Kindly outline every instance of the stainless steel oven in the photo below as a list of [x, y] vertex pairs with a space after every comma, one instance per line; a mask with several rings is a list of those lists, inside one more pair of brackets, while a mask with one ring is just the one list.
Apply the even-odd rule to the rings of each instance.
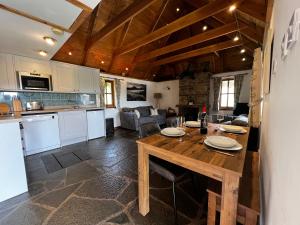
[[40, 74], [36, 74], [25, 72], [17, 72], [18, 81], [19, 88], [23, 90], [33, 90], [48, 91], [52, 91], [52, 76], [50, 75]]

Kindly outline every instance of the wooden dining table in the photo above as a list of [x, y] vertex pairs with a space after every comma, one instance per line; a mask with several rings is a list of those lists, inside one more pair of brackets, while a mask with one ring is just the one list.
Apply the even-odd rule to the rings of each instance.
[[[248, 132], [244, 134], [234, 134], [223, 132], [219, 130], [219, 124], [214, 124], [210, 123], [208, 126], [208, 133], [204, 135], [200, 134], [199, 128], [185, 128], [186, 134], [182, 137], [168, 137], [161, 134], [156, 134], [137, 140], [138, 148], [138, 184], [139, 206], [139, 212], [144, 216], [150, 211], [149, 204], [149, 155], [154, 156], [206, 176], [222, 182], [222, 192], [220, 225], [236, 225], [236, 218], [238, 201], [239, 185], [240, 178], [242, 177], [245, 160], [246, 151], [249, 133], [249, 128], [245, 128]], [[206, 136], [212, 135], [219, 135], [233, 138], [243, 146], [242, 150], [229, 152], [234, 156], [220, 153], [209, 147], [203, 141]]]

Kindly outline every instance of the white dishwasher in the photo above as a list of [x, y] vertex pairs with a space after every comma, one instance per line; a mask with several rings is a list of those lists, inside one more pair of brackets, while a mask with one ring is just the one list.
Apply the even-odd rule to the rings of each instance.
[[102, 109], [96, 109], [92, 110], [87, 110], [87, 115], [88, 133], [88, 138], [89, 140], [105, 136], [105, 119], [104, 110]]
[[23, 127], [22, 131], [23, 145], [24, 151], [26, 155], [30, 155], [45, 151], [61, 147], [60, 146], [60, 140], [58, 120], [58, 114], [37, 114], [39, 115], [22, 116], [22, 123]]

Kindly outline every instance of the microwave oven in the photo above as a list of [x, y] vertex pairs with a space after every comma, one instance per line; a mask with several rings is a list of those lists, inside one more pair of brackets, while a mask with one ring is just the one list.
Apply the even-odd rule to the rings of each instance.
[[26, 90], [33, 90], [48, 91], [52, 91], [52, 77], [51, 75], [41, 74], [36, 74], [25, 72], [17, 72], [18, 83], [19, 89]]

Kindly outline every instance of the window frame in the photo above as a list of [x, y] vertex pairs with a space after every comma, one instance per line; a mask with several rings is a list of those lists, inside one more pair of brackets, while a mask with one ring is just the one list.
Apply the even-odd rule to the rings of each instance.
[[[105, 80], [104, 95], [104, 99], [105, 107], [108, 108], [116, 108], [115, 105], [115, 90], [114, 81], [112, 80]], [[106, 104], [107, 95], [112, 95], [112, 104]], [[106, 89], [106, 83], [110, 83], [111, 85], [111, 93], [108, 93]]]
[[[233, 94], [234, 97], [235, 95], [235, 87], [234, 88], [234, 89], [233, 93], [229, 92], [229, 81], [233, 80], [234, 84], [234, 86], [236, 86], [235, 85], [234, 78], [230, 77], [231, 78], [226, 78], [221, 80], [221, 86], [219, 100], [219, 105], [220, 110], [233, 110], [234, 108], [234, 106], [230, 107], [228, 105], [229, 95], [232, 94]], [[222, 98], [223, 97], [221, 96], [226, 94], [227, 96], [227, 102], [226, 107], [222, 107], [221, 102]], [[227, 93], [223, 93], [222, 91], [223, 87], [223, 82], [226, 81], [227, 83]], [[235, 101], [234, 104], [235, 106]]]

